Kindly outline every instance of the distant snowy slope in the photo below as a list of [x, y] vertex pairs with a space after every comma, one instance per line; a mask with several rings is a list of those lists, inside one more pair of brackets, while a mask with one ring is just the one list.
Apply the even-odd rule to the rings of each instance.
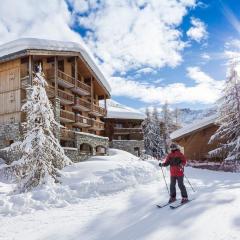
[[210, 108], [195, 110], [188, 108], [179, 109], [179, 120], [181, 125], [183, 126], [187, 124], [193, 123], [194, 121], [199, 120], [203, 118], [208, 117], [212, 115], [216, 114], [217, 110], [215, 107]]
[[[110, 99], [108, 100], [107, 101], [107, 117], [105, 118], [111, 118], [128, 119], [143, 119], [145, 118], [145, 114], [140, 111], [133, 108], [131, 108], [125, 105], [123, 105], [111, 99]], [[101, 104], [103, 104], [102, 101]]]

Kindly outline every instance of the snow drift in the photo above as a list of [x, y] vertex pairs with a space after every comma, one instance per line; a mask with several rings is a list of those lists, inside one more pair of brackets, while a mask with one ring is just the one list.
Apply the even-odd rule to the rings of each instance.
[[139, 184], [145, 184], [157, 179], [159, 172], [157, 167], [157, 163], [140, 160], [132, 154], [119, 150], [112, 149], [109, 156], [97, 156], [93, 157], [87, 161], [78, 163], [64, 168], [62, 172], [61, 184], [54, 184], [50, 179], [47, 184], [38, 187], [31, 192], [18, 194], [12, 194], [11, 192], [15, 185], [6, 181], [0, 182], [0, 187], [1, 191], [0, 196], [0, 214], [5, 215], [15, 215], [33, 212], [37, 210], [44, 210], [50, 208], [63, 207], [74, 203], [78, 203], [87, 198], [109, 194], [129, 188]]

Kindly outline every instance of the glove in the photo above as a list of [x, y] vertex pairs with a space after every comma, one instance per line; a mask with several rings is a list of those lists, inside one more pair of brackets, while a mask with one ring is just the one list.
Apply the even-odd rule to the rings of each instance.
[[159, 162], [159, 167], [163, 167], [163, 163], [161, 162]]

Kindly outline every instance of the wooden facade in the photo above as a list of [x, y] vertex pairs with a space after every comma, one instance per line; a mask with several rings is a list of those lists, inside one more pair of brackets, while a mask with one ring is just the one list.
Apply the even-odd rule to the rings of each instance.
[[[21, 106], [26, 100], [26, 88], [32, 84], [33, 75], [37, 70], [40, 63], [48, 84], [46, 90], [49, 98], [54, 105], [57, 98], [60, 100], [60, 122], [67, 130], [71, 130], [79, 132], [85, 132], [103, 136], [104, 126], [103, 118], [106, 114], [106, 109], [99, 106], [99, 100], [105, 100], [110, 97], [109, 92], [105, 89], [103, 84], [97, 78], [95, 73], [85, 61], [83, 57], [77, 52], [54, 51], [34, 50], [27, 50], [23, 53], [18, 53], [0, 59], [0, 124], [17, 123], [25, 121], [24, 115], [21, 111]], [[74, 140], [70, 138], [61, 138], [61, 143], [66, 146], [66, 140]]]
[[217, 147], [216, 143], [212, 144], [208, 144], [209, 141], [211, 137], [216, 131], [218, 128], [217, 124], [212, 123], [208, 125], [190, 132], [181, 136], [179, 136], [176, 138], [172, 138], [172, 140], [180, 145], [184, 149], [184, 153], [186, 156], [188, 160], [195, 160], [199, 161], [206, 160], [220, 160], [209, 156], [209, 152]]
[[115, 140], [143, 140], [143, 134], [141, 126], [141, 124], [143, 120], [139, 119], [112, 119], [108, 118], [106, 119], [105, 120], [105, 126], [106, 124], [105, 131], [105, 136], [109, 137], [109, 139], [110, 141]]

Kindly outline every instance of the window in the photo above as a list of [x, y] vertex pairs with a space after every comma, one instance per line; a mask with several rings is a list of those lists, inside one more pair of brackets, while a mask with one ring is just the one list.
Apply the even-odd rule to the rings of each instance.
[[64, 72], [64, 60], [59, 60], [58, 63], [58, 69], [63, 72]]

